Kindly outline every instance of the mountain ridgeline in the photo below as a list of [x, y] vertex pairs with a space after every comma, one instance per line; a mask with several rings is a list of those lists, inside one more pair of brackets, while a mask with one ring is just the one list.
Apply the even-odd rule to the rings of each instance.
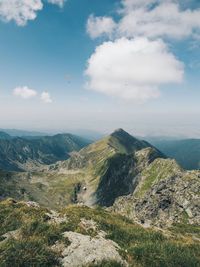
[[20, 137], [12, 137], [4, 132], [0, 132], [0, 168], [4, 170], [13, 171], [33, 170], [39, 167], [44, 164], [50, 164], [54, 163], [59, 160], [66, 160], [70, 156], [69, 154], [73, 151], [77, 151], [89, 144], [89, 141], [80, 137], [74, 135], [68, 134], [58, 134], [54, 136], [30, 137], [32, 138]]

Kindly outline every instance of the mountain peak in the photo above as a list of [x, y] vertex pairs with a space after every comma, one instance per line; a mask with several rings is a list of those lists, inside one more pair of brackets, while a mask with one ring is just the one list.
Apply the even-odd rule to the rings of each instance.
[[113, 134], [116, 133], [127, 133], [124, 129], [120, 128], [118, 128], [114, 130], [113, 133]]
[[121, 128], [119, 128], [117, 129], [110, 135], [118, 138], [122, 137], [120, 138], [130, 138], [134, 139], [132, 138], [136, 139], [134, 137], [127, 132]]
[[121, 153], [128, 153], [128, 154], [143, 148], [145, 148], [151, 145], [146, 142], [139, 140], [128, 133], [124, 130], [120, 128], [118, 129], [116, 129], [110, 136], [110, 145], [116, 149]]
[[120, 128], [116, 129], [115, 129], [113, 133], [118, 132], [126, 132], [124, 129]]

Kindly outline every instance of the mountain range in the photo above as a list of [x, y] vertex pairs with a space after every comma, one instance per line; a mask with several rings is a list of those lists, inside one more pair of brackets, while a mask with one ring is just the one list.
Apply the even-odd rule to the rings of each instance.
[[0, 131], [0, 168], [4, 170], [20, 171], [27, 170], [33, 170], [44, 164], [50, 164], [54, 163], [59, 160], [64, 160], [69, 158], [69, 154], [73, 151], [79, 150], [85, 146], [89, 144], [89, 141], [83, 138], [70, 134], [58, 134], [53, 136], [25, 137], [12, 137], [6, 133]]
[[[0, 173], [0, 196], [2, 200], [0, 204], [0, 222], [4, 225], [0, 233], [3, 240], [0, 244], [0, 259], [7, 263], [3, 266], [10, 266], [13, 255], [23, 250], [22, 263], [18, 262], [16, 266], [123, 266], [167, 266], [200, 266], [200, 195], [200, 170], [185, 171], [174, 159], [169, 158], [156, 147], [145, 141], [134, 137], [122, 129], [118, 129], [109, 135], [93, 143], [79, 137], [68, 134], [49, 137], [0, 139], [0, 143], [3, 163]], [[27, 244], [36, 252], [32, 261], [26, 260], [30, 256]], [[39, 255], [43, 255], [42, 265], [39, 265]], [[37, 243], [40, 248], [40, 253], [36, 251]]]
[[150, 142], [153, 144], [170, 158], [174, 158], [183, 168], [190, 170], [196, 169], [200, 169], [200, 139], [192, 139], [174, 140], [170, 140], [162, 139], [158, 140], [154, 138], [155, 139], [150, 139]]

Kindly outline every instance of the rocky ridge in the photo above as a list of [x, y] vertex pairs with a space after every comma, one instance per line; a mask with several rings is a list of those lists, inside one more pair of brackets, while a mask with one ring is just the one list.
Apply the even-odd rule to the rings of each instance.
[[147, 226], [155, 225], [162, 228], [164, 227], [168, 227], [175, 223], [186, 223], [196, 225], [200, 224], [200, 198], [199, 194], [200, 190], [200, 172], [196, 171], [183, 171], [174, 160], [164, 159], [157, 159], [140, 174], [140, 181], [135, 191], [130, 195], [121, 197], [115, 201], [112, 209], [115, 211], [127, 216]]

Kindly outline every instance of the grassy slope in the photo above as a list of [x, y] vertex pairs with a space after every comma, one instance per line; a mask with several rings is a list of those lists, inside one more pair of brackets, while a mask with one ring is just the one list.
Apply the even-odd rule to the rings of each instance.
[[[66, 231], [72, 231], [93, 236], [97, 234], [96, 230], [87, 232], [87, 230], [81, 227], [80, 222], [81, 218], [90, 219], [94, 220], [98, 226], [97, 231], [102, 230], [107, 233], [107, 238], [113, 240], [121, 246], [120, 253], [124, 259], [126, 259], [130, 266], [151, 267], [189, 267], [195, 267], [200, 265], [200, 245], [198, 241], [194, 241], [191, 237], [191, 233], [195, 232], [199, 238], [200, 230], [199, 226], [194, 229], [189, 226], [183, 229], [177, 225], [176, 232], [174, 229], [166, 234], [152, 229], [145, 229], [138, 225], [121, 216], [107, 212], [101, 208], [93, 209], [85, 207], [79, 207], [71, 206], [61, 211], [61, 216], [67, 218], [64, 222], [50, 223], [50, 218], [47, 214], [48, 210], [43, 208], [35, 207], [29, 207], [25, 204], [21, 202], [16, 203], [11, 200], [0, 202], [0, 232], [1, 240], [5, 239], [1, 236], [10, 231], [18, 230], [13, 237], [0, 243], [0, 266], [4, 267], [37, 266], [59, 266], [59, 253], [54, 252], [51, 247], [56, 241], [62, 242], [68, 247], [69, 241], [64, 238], [62, 233]], [[113, 262], [109, 263], [104, 262], [97, 266], [121, 266]]]

